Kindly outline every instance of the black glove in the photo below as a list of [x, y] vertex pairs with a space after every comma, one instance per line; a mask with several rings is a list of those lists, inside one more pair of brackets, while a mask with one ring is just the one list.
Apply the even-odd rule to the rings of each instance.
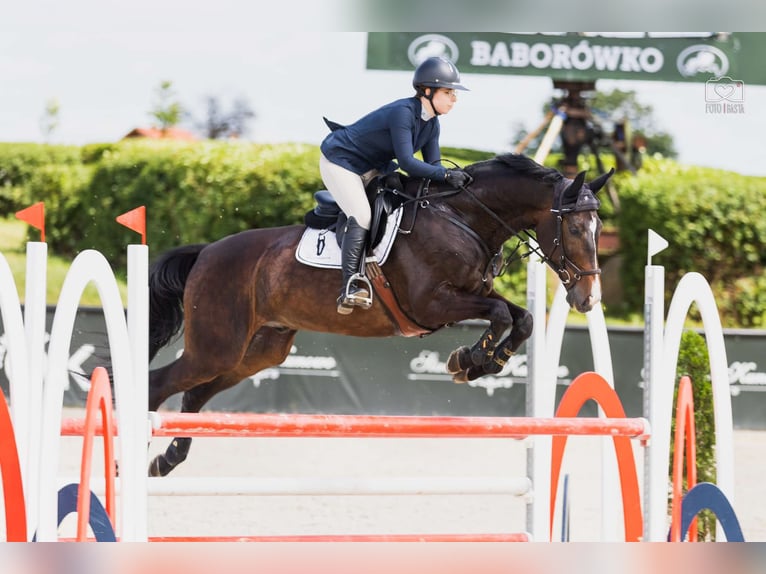
[[451, 169], [446, 171], [445, 181], [452, 186], [456, 188], [461, 188], [469, 184], [472, 180], [471, 176], [464, 171], [459, 169]]

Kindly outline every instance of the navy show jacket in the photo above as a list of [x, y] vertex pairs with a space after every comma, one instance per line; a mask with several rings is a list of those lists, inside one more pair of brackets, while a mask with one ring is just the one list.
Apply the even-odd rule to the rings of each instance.
[[[323, 140], [320, 149], [328, 160], [360, 175], [375, 168], [385, 174], [393, 172], [399, 167], [410, 176], [444, 180], [447, 169], [435, 163], [440, 159], [439, 139], [440, 127], [438, 116], [425, 121], [421, 118], [422, 104], [418, 98], [411, 97], [393, 101], [371, 112], [347, 127], [325, 120], [333, 131]], [[412, 156], [422, 150], [423, 162]]]

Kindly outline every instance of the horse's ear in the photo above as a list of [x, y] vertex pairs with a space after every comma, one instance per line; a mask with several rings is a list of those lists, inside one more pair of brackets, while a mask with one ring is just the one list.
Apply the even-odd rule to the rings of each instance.
[[615, 169], [611, 168], [609, 172], [601, 175], [588, 184], [593, 193], [597, 193], [606, 183], [611, 177], [615, 173]]
[[586, 172], [584, 171], [578, 173], [572, 183], [564, 190], [561, 202], [563, 206], [569, 204], [576, 202], [580, 191], [584, 183]]

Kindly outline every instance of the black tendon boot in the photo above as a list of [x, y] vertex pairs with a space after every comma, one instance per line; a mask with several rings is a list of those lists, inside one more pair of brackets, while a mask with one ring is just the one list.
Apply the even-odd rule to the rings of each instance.
[[367, 236], [367, 230], [360, 226], [354, 217], [349, 217], [346, 223], [345, 234], [342, 241], [341, 269], [342, 273], [342, 286], [341, 293], [337, 300], [337, 312], [344, 315], [351, 314], [355, 305], [366, 309], [371, 306], [371, 295], [368, 282], [361, 280], [360, 270]]

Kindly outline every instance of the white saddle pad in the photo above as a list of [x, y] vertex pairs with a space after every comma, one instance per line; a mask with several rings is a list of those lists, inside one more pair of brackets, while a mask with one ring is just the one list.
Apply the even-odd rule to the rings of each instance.
[[[322, 230], [307, 228], [300, 240], [296, 252], [296, 259], [300, 262], [310, 266], [324, 268], [341, 268], [341, 250], [337, 243], [335, 231]], [[382, 239], [373, 252], [380, 266], [387, 258], [393, 245], [402, 216], [401, 206], [391, 213], [388, 218], [386, 228]]]

